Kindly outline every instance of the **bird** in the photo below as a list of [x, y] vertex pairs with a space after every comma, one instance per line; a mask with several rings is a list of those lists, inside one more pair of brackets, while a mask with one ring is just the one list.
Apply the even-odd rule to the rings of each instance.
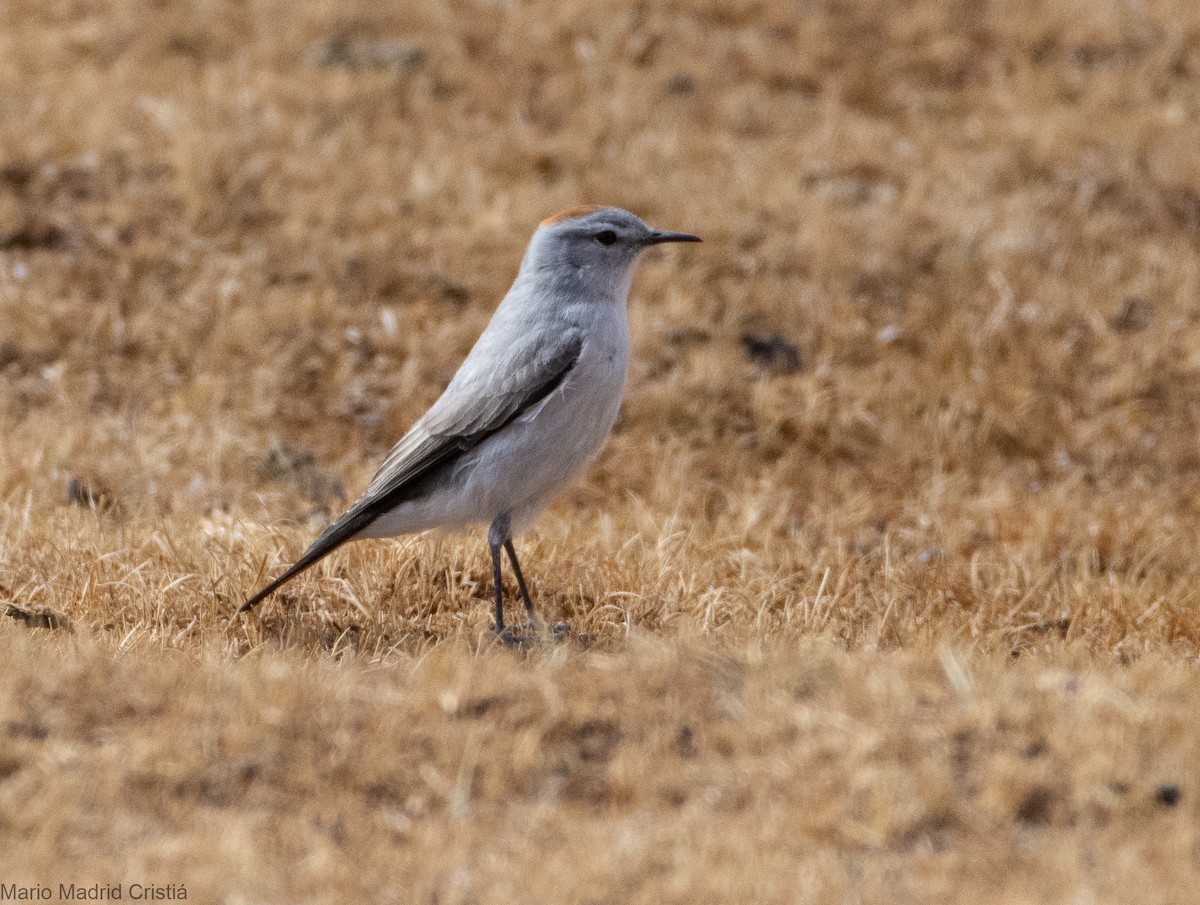
[[618, 207], [585, 205], [569, 209], [543, 220], [533, 233], [512, 286], [441, 396], [392, 448], [361, 497], [311, 544], [294, 564], [243, 603], [238, 612], [247, 612], [277, 589], [349, 541], [407, 535], [435, 528], [458, 530], [474, 524], [486, 524], [494, 590], [494, 632], [503, 640], [513, 639], [504, 621], [501, 550], [507, 553], [530, 626], [534, 624], [534, 607], [512, 538], [529, 528], [555, 495], [595, 457], [616, 421], [627, 379], [631, 343], [626, 304], [641, 251], [658, 244], [702, 241], [697, 235], [652, 228], [635, 215]]

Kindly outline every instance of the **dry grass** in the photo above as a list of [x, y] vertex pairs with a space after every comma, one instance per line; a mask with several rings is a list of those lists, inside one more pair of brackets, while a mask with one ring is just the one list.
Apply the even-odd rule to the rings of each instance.
[[[7, 2], [0, 11], [0, 614], [0, 653], [0, 882], [184, 882], [193, 901], [664, 902], [1180, 902], [1196, 888], [1200, 783], [1197, 477], [1200, 473], [1200, 8], [1186, 1], [692, 3], [273, 3]], [[231, 613], [250, 588], [297, 553], [443, 386], [511, 279], [529, 231], [544, 215], [584, 200], [624, 205], [657, 225], [703, 233], [706, 245], [660, 252], [642, 267], [631, 306], [635, 358], [623, 417], [598, 463], [519, 544], [543, 614], [588, 636], [519, 654], [488, 645], [489, 568], [481, 536], [425, 537], [346, 548], [249, 619]]]

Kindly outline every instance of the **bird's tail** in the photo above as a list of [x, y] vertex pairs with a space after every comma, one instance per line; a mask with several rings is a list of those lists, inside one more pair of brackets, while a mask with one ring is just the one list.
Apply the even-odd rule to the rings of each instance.
[[300, 558], [281, 575], [240, 605], [238, 612], [247, 612], [280, 587], [316, 563], [353, 538], [375, 518], [365, 513], [352, 510], [347, 515], [325, 530]]

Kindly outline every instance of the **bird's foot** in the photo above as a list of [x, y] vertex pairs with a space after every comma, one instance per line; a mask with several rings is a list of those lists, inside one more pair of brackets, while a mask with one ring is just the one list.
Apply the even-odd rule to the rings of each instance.
[[507, 647], [524, 647], [528, 645], [531, 639], [529, 635], [515, 627], [509, 626], [495, 631], [495, 639], [501, 644]]
[[555, 641], [562, 641], [568, 639], [571, 635], [571, 627], [569, 623], [565, 622], [557, 622], [553, 623], [545, 623], [544, 630], [547, 637]]
[[561, 622], [540, 624], [527, 621], [519, 626], [507, 626], [496, 632], [496, 637], [499, 642], [510, 647], [527, 647], [541, 640], [556, 642], [564, 641], [571, 637], [571, 628], [569, 623]]

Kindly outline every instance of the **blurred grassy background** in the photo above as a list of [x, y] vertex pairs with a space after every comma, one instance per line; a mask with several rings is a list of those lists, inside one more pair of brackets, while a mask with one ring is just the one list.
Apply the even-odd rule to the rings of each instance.
[[[1200, 396], [1200, 10], [1187, 2], [660, 2], [656, 4], [10, 1], [0, 8], [0, 607], [0, 641], [14, 676], [0, 703], [0, 880], [69, 881], [64, 864], [86, 864], [100, 883], [149, 873], [217, 901], [728, 901], [962, 901], [1175, 901], [1195, 883], [1196, 738], [1185, 722], [1198, 650], [1195, 477]], [[487, 647], [489, 568], [481, 534], [354, 545], [312, 571], [253, 619], [231, 617], [236, 603], [362, 489], [384, 452], [439, 393], [506, 289], [539, 219], [581, 201], [620, 204], [659, 226], [703, 234], [705, 245], [657, 252], [641, 268], [630, 307], [635, 356], [623, 416], [598, 462], [519, 545], [543, 615], [589, 636], [521, 658]], [[466, 730], [455, 701], [479, 699]], [[308, 712], [321, 731], [295, 731]]]

